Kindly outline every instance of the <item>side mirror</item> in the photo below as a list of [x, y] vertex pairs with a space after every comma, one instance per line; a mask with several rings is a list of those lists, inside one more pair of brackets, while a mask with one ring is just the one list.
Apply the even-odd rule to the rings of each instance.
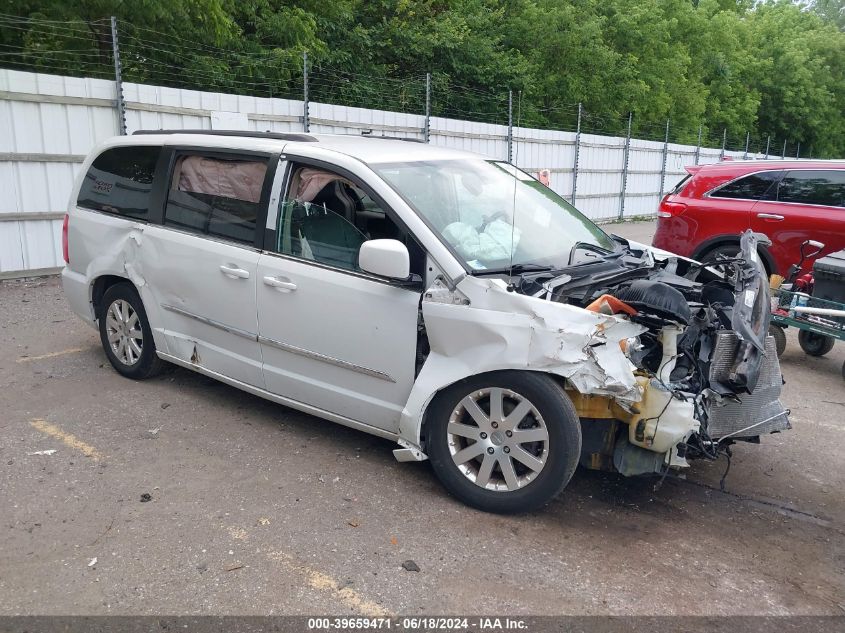
[[410, 257], [407, 247], [400, 241], [393, 239], [375, 239], [364, 242], [361, 246], [359, 252], [359, 268], [365, 272], [392, 279], [407, 280], [410, 274]]

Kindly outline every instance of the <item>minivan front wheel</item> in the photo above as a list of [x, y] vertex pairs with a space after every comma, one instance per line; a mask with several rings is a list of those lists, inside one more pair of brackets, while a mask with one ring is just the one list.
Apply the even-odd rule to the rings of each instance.
[[463, 380], [438, 394], [428, 415], [426, 430], [426, 449], [436, 475], [450, 492], [467, 504], [488, 512], [509, 513], [524, 512], [539, 508], [553, 499], [568, 483], [578, 463], [581, 447], [581, 434], [578, 416], [565, 391], [549, 376], [535, 372], [503, 371]]
[[99, 326], [101, 341], [105, 352], [111, 364], [120, 374], [133, 379], [141, 379], [151, 377], [161, 372], [165, 363], [157, 356], [151, 331], [141, 299], [134, 287], [126, 283], [119, 283], [108, 288], [102, 298], [99, 319]]

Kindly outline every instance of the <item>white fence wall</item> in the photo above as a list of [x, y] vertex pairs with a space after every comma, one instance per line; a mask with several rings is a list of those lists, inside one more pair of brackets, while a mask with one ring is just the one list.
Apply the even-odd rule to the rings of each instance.
[[[0, 279], [53, 272], [62, 265], [60, 244], [61, 224], [74, 178], [86, 154], [97, 142], [118, 133], [114, 81], [67, 77], [0, 69]], [[625, 138], [581, 135], [575, 205], [596, 221], [654, 214], [663, 193], [659, 192], [664, 143], [631, 139], [629, 150], [627, 184], [622, 214], [622, 190]], [[241, 96], [126, 83], [124, 87], [128, 134], [139, 129], [211, 129], [212, 113], [246, 113], [248, 130], [298, 132], [303, 131], [303, 103], [299, 101]], [[573, 132], [514, 128], [513, 162], [530, 172], [550, 168], [552, 188], [569, 200], [572, 194], [576, 136]], [[316, 103], [309, 104], [310, 132], [359, 134], [366, 129], [378, 135], [423, 138], [424, 116]], [[498, 159], [507, 159], [507, 126], [432, 117], [430, 121], [430, 142], [442, 146], [473, 151]], [[695, 147], [670, 144], [667, 150], [664, 190], [669, 190], [684, 174], [683, 166], [694, 163]], [[701, 148], [699, 163], [710, 163], [719, 160], [720, 150]], [[742, 152], [725, 152], [728, 156], [740, 157]]]

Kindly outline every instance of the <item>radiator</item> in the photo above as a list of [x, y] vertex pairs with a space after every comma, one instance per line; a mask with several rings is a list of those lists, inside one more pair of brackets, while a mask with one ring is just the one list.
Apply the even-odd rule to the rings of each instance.
[[[756, 387], [752, 394], [737, 394], [738, 401], [723, 399], [721, 403], [714, 402], [708, 406], [708, 434], [714, 439], [730, 437], [745, 438], [763, 435], [791, 428], [787, 413], [779, 399], [783, 382], [773, 337], [767, 336], [765, 353]], [[727, 375], [733, 362], [737, 348], [738, 338], [734, 331], [721, 331], [716, 334], [716, 338], [710, 371], [710, 379], [717, 379]]]

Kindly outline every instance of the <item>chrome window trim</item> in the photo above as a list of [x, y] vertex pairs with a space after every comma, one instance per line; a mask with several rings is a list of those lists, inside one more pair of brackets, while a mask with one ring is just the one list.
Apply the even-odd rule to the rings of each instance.
[[225, 237], [199, 233], [189, 230], [163, 224], [159, 224], [147, 223], [148, 225], [174, 232], [187, 236], [235, 247], [257, 253], [261, 253], [261, 249], [250, 243], [243, 242], [225, 238]]
[[253, 341], [258, 341], [258, 335], [223, 323], [197, 314], [181, 308], [167, 304], [161, 304], [161, 308], [168, 311], [196, 320], [205, 324], [222, 330]]
[[376, 276], [360, 271], [355, 271], [330, 265], [316, 260], [311, 260], [288, 254], [263, 249], [260, 254], [270, 256], [290, 261], [309, 265], [326, 270], [349, 275], [362, 279], [405, 290], [410, 290], [420, 295], [423, 290], [422, 286], [417, 287], [411, 286], [407, 286], [390, 279]]
[[799, 206], [804, 207], [811, 207], [827, 209], [838, 209], [845, 210], [845, 206], [827, 205], [812, 203], [789, 202], [785, 201], [769, 200], [760, 200], [756, 202], [764, 202], [768, 204], [789, 205]]
[[721, 200], [740, 200], [748, 202], [764, 202], [772, 204], [780, 204], [817, 207], [822, 208], [845, 209], [845, 206], [824, 205], [820, 204], [810, 203], [789, 202], [776, 200], [758, 200], [747, 198], [733, 198], [721, 197], [715, 194], [721, 189], [743, 178], [762, 173], [774, 171], [780, 171], [784, 173], [780, 180], [789, 172], [798, 171], [815, 171], [838, 172], [845, 172], [845, 169], [836, 169], [812, 167], [782, 168], [774, 169], [764, 169], [739, 176], [718, 186], [702, 195], [703, 198], [713, 198]]
[[369, 368], [323, 354], [302, 348], [259, 335], [258, 342], [264, 344], [307, 358], [323, 362], [389, 382], [396, 383], [395, 379], [383, 372]]
[[78, 211], [98, 214], [107, 217], [139, 224], [148, 225], [153, 225], [158, 226], [154, 223], [147, 219], [137, 218], [101, 210], [78, 205], [79, 204], [74, 204], [72, 211]]

